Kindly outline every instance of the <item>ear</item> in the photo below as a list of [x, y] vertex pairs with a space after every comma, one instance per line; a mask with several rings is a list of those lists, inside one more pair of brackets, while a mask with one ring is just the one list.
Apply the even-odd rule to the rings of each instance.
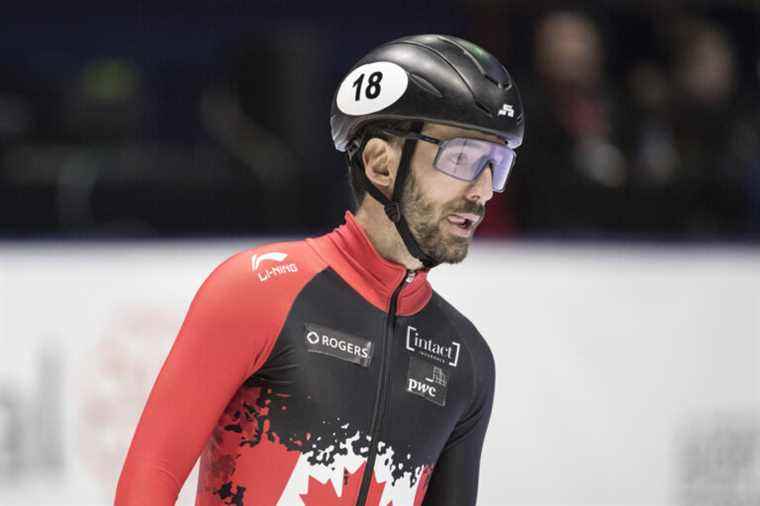
[[368, 179], [385, 195], [390, 198], [392, 194], [398, 165], [398, 156], [393, 146], [388, 142], [379, 138], [372, 138], [367, 143], [362, 154], [362, 158], [364, 169]]

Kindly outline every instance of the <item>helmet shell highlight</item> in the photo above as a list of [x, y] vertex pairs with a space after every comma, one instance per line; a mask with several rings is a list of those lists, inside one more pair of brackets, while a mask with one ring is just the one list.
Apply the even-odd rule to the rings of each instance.
[[[421, 120], [476, 130], [501, 137], [510, 148], [516, 148], [523, 143], [525, 121], [522, 103], [518, 89], [505, 67], [492, 55], [478, 46], [460, 38], [442, 35], [418, 35], [398, 39], [379, 46], [357, 62], [342, 81], [333, 98], [330, 118], [333, 141], [337, 150], [345, 151], [362, 127], [371, 122], [382, 120]], [[406, 73], [405, 91], [397, 97], [401, 79], [393, 70], [390, 76], [372, 76], [373, 72], [355, 72], [363, 66], [369, 71], [381, 67], [367, 64], [386, 62]], [[377, 100], [378, 107], [368, 107], [369, 112], [361, 114], [362, 107], [350, 107], [346, 100], [367, 101]], [[389, 96], [383, 93], [386, 89], [395, 91]]]

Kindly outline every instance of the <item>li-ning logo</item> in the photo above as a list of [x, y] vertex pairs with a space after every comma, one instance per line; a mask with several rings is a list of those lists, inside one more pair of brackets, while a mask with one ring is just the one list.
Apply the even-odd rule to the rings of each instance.
[[278, 265], [268, 269], [259, 270], [261, 263], [265, 261], [269, 261], [282, 262], [287, 258], [288, 254], [277, 252], [272, 252], [259, 255], [252, 255], [251, 262], [253, 271], [257, 272], [261, 282], [267, 281], [271, 278], [285, 274], [299, 271], [295, 263], [291, 263], [284, 265]]
[[253, 271], [257, 271], [261, 263], [266, 260], [281, 262], [287, 258], [287, 254], [278, 252], [270, 252], [259, 256], [254, 254], [251, 259]]
[[456, 367], [457, 366], [460, 352], [460, 342], [452, 341], [450, 345], [441, 345], [429, 339], [420, 336], [416, 328], [408, 326], [406, 337], [406, 349], [413, 352], [416, 352], [428, 358]]
[[501, 116], [506, 115], [511, 118], [514, 117], [515, 112], [513, 106], [505, 103], [502, 107], [497, 113], [497, 116]]

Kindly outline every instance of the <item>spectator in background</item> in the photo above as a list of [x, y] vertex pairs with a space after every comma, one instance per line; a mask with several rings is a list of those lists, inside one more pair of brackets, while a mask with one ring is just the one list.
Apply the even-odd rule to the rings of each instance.
[[631, 158], [631, 201], [627, 212], [632, 231], [653, 234], [678, 231], [681, 204], [676, 183], [676, 171], [681, 162], [675, 146], [671, 118], [671, 103], [673, 90], [667, 75], [667, 70], [658, 62], [647, 60], [632, 65], [627, 77], [628, 93], [629, 121], [627, 125], [626, 146]]
[[758, 141], [753, 122], [757, 121], [757, 104], [751, 104], [739, 97], [736, 55], [727, 34], [715, 25], [703, 20], [688, 20], [677, 25], [673, 37], [673, 55], [672, 81], [674, 85], [672, 119], [675, 148], [678, 155], [678, 176], [682, 183], [680, 196], [689, 203], [683, 221], [684, 228], [693, 234], [710, 235], [745, 233], [748, 229], [748, 199], [746, 183], [750, 163], [758, 158]]
[[624, 188], [627, 181], [627, 163], [615, 140], [617, 132], [616, 102], [607, 89], [604, 68], [604, 50], [601, 35], [594, 21], [584, 13], [564, 12], [551, 12], [539, 22], [535, 37], [535, 59], [538, 83], [525, 89], [537, 91], [526, 97], [528, 117], [536, 134], [526, 149], [521, 161], [525, 169], [516, 175], [516, 197], [520, 224], [527, 232], [593, 235], [619, 229], [624, 201]]
[[605, 68], [605, 45], [596, 23], [587, 14], [565, 11], [546, 14], [537, 25], [535, 40], [535, 62], [538, 85], [525, 87], [536, 92], [525, 97], [527, 113], [535, 133], [520, 159], [525, 169], [515, 174], [514, 199], [520, 225], [526, 233], [595, 236], [639, 235], [674, 238], [700, 238], [744, 236], [752, 231], [752, 206], [759, 206], [751, 191], [758, 186], [760, 162], [757, 93], [742, 93], [737, 68], [737, 57], [728, 35], [709, 21], [676, 15], [672, 23], [664, 22], [666, 62], [643, 59], [631, 65], [626, 77], [627, 88], [609, 86]]
[[633, 67], [628, 79], [633, 115], [632, 149], [631, 153], [634, 184], [632, 205], [630, 211], [631, 223], [642, 231], [666, 233], [689, 237], [733, 235], [747, 233], [749, 224], [748, 184], [749, 168], [758, 158], [758, 140], [755, 122], [756, 105], [738, 98], [736, 56], [726, 34], [705, 20], [686, 19], [670, 26], [673, 30], [665, 36], [669, 43], [670, 67], [665, 68], [653, 62], [642, 62]]

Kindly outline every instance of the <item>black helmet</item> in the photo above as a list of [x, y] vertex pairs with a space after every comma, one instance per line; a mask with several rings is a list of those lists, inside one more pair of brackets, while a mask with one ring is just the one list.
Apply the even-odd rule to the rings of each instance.
[[348, 144], [365, 124], [378, 120], [417, 120], [441, 123], [480, 131], [502, 137], [513, 150], [522, 144], [524, 132], [524, 118], [522, 104], [517, 87], [503, 65], [493, 56], [475, 44], [456, 37], [440, 35], [419, 35], [400, 38], [382, 45], [360, 59], [343, 80], [335, 94], [331, 110], [331, 123], [332, 137], [337, 150], [346, 151]]
[[401, 211], [400, 200], [416, 140], [410, 138], [405, 141], [395, 183], [393, 197], [389, 199], [367, 179], [359, 154], [369, 138], [360, 134], [365, 126], [380, 121], [413, 120], [411, 131], [421, 132], [423, 122], [435, 122], [479, 131], [501, 137], [509, 148], [515, 149], [523, 143], [525, 121], [519, 92], [509, 73], [497, 59], [477, 45], [456, 37], [440, 35], [417, 35], [397, 39], [380, 46], [359, 60], [341, 82], [333, 99], [330, 118], [333, 141], [337, 150], [345, 152], [348, 163], [364, 180], [368, 193], [385, 206], [385, 213], [394, 223], [408, 250], [429, 269], [439, 263], [421, 249], [411, 232]]

